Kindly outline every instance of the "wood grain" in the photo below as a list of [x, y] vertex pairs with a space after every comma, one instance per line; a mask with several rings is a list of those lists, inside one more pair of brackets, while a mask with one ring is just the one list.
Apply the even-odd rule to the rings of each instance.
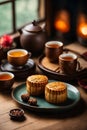
[[[86, 130], [87, 128], [87, 91], [86, 91], [79, 86], [77, 84], [73, 83], [77, 88], [80, 92], [81, 96], [81, 99], [79, 103], [76, 107], [69, 111], [64, 113], [59, 114], [61, 113], [54, 114], [50, 113], [51, 114], [43, 113], [38, 113], [31, 111], [27, 109], [22, 106], [21, 106], [14, 101], [11, 96], [11, 91], [6, 93], [4, 92], [0, 92], [0, 130]], [[9, 116], [9, 113], [10, 109], [14, 108], [18, 108], [17, 107], [23, 108], [23, 109], [25, 112], [25, 120], [20, 122], [11, 120]], [[16, 81], [14, 85], [13, 84], [13, 89], [19, 85], [20, 84], [24, 82], [22, 81]], [[69, 46], [71, 47], [69, 48], [76, 49], [78, 46], [78, 50], [79, 50], [79, 46], [78, 44], [74, 44]], [[82, 53], [87, 50], [87, 48], [86, 47], [84, 51], [83, 49], [84, 48], [80, 46], [80, 49]], [[38, 73], [41, 73], [39, 69]], [[37, 59], [35, 59], [36, 61], [37, 63]], [[82, 60], [81, 63], [83, 63], [84, 64]]]

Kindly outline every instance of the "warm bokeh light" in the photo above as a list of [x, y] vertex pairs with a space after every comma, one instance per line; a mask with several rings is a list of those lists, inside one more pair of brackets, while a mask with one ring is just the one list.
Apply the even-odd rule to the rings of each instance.
[[77, 22], [77, 32], [78, 36], [82, 37], [83, 38], [87, 38], [87, 19], [86, 15], [81, 13], [82, 14], [79, 14]]
[[78, 35], [84, 38], [87, 38], [87, 24], [85, 23], [83, 23], [79, 25], [78, 30]]
[[55, 22], [55, 26], [56, 30], [58, 30], [64, 33], [68, 32], [69, 30], [69, 25], [64, 21], [60, 20], [56, 20]]
[[64, 10], [60, 11], [56, 14], [54, 25], [55, 29], [61, 32], [66, 33], [70, 30], [70, 20], [68, 12]]

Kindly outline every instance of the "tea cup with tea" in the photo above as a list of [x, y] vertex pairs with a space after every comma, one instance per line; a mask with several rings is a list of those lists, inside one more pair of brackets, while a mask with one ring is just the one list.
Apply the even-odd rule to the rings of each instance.
[[9, 72], [0, 72], [0, 91], [4, 91], [3, 92], [11, 89], [13, 85], [14, 81], [14, 77], [15, 77], [13, 73]]
[[59, 64], [61, 72], [65, 74], [72, 74], [76, 72], [77, 65], [78, 63], [77, 59], [78, 59], [77, 55], [72, 53], [64, 53], [60, 55], [59, 58]]
[[59, 41], [49, 41], [45, 43], [45, 54], [49, 61], [51, 62], [58, 63], [58, 59], [59, 55], [63, 53], [63, 43]]
[[31, 55], [32, 54], [27, 51], [28, 50], [22, 49], [13, 49], [7, 52], [7, 59], [9, 63], [15, 67], [17, 67], [24, 66], [27, 62]]

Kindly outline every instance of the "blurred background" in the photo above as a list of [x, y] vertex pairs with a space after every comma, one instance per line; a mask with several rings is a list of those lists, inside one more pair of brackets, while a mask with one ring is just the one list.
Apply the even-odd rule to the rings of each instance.
[[[5, 34], [13, 34], [20, 30], [26, 25], [27, 25], [33, 21], [35, 20], [39, 22], [39, 23], [44, 22], [46, 31], [49, 38], [50, 39], [55, 39], [63, 41], [67, 40], [66, 41], [66, 42], [69, 41], [69, 43], [76, 41], [82, 42], [82, 40], [85, 41], [87, 41], [87, 0], [0, 0], [0, 36], [4, 35]], [[86, 44], [87, 46], [87, 43]]]
[[0, 0], [0, 35], [2, 35], [8, 33], [12, 33], [16, 31], [16, 30], [29, 23], [30, 22], [34, 21], [32, 20], [37, 20], [42, 19], [40, 11], [42, 7], [42, 11], [43, 9], [44, 8], [39, 5], [43, 5], [44, 7], [44, 0]]

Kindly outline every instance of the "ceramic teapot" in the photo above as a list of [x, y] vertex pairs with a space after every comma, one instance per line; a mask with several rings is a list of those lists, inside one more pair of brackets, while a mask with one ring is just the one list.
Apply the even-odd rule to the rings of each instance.
[[26, 26], [22, 29], [22, 33], [20, 37], [20, 41], [21, 47], [29, 51], [33, 54], [37, 54], [42, 52], [43, 51], [45, 46], [45, 42], [47, 41], [46, 32], [42, 29], [43, 28], [39, 26], [36, 21], [33, 21], [32, 23]]

